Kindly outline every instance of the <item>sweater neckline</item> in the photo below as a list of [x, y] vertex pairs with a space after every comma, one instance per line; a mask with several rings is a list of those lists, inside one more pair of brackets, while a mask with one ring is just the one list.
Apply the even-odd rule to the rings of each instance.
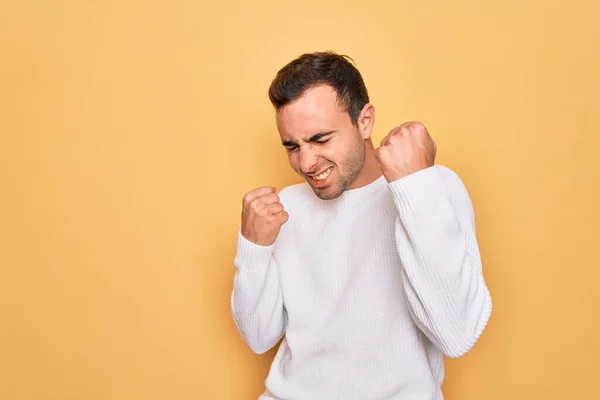
[[387, 181], [383, 174], [381, 176], [372, 182], [366, 185], [357, 188], [345, 190], [339, 198], [340, 201], [345, 201], [349, 200], [360, 199], [370, 195], [378, 191], [386, 185]]

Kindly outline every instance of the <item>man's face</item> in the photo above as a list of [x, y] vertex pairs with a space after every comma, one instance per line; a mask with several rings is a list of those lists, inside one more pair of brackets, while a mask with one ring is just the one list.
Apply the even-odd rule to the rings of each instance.
[[365, 143], [357, 127], [353, 125], [348, 112], [342, 110], [338, 104], [335, 91], [330, 86], [320, 85], [307, 90], [301, 97], [283, 107], [277, 112], [276, 121], [280, 136], [287, 151], [290, 164], [295, 171], [305, 179], [319, 198], [327, 200], [337, 198], [347, 189], [352, 188], [352, 184], [361, 171], [365, 161]]

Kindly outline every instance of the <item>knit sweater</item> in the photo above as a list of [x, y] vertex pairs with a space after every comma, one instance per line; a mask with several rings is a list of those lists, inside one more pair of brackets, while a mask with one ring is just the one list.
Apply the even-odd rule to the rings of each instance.
[[320, 200], [306, 183], [289, 186], [280, 191], [279, 197], [290, 217], [272, 246], [260, 246], [249, 241], [238, 231], [235, 275], [231, 300], [233, 318], [242, 337], [253, 351], [260, 354], [275, 346], [283, 336], [266, 381], [266, 392], [259, 399], [310, 400], [412, 400], [441, 400], [444, 375], [443, 355], [454, 358], [468, 352], [479, 338], [490, 316], [492, 308], [491, 298], [483, 276], [472, 205], [467, 191], [458, 175], [447, 167], [436, 165], [389, 183], [383, 176], [366, 186], [346, 191], [334, 200]]

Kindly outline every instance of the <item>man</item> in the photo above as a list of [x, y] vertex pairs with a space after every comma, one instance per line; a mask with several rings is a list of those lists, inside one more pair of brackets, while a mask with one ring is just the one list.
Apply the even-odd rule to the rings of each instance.
[[318, 399], [363, 400], [403, 399], [442, 400], [441, 387], [444, 375], [443, 356], [458, 357], [470, 350], [481, 334], [492, 312], [491, 298], [485, 282], [476, 237], [473, 211], [469, 196], [460, 178], [450, 169], [434, 164], [436, 147], [424, 125], [409, 121], [391, 131], [376, 150], [371, 141], [375, 113], [360, 73], [345, 57], [328, 52], [303, 55], [281, 69], [270, 86], [269, 97], [276, 110], [276, 123], [291, 166], [307, 182], [287, 187], [277, 194], [274, 187], [259, 187], [243, 197], [242, 222], [237, 241], [236, 270], [232, 295], [232, 315], [243, 338], [254, 352], [263, 354], [283, 338], [266, 380], [266, 391], [259, 399]]

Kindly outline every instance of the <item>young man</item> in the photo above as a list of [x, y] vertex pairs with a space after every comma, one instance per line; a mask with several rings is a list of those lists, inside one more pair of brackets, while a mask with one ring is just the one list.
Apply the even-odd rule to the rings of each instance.
[[477, 341], [491, 315], [492, 303], [483, 275], [470, 196], [459, 177], [450, 169], [434, 164], [436, 146], [423, 124], [409, 121], [392, 130], [376, 150], [371, 141], [375, 113], [359, 71], [344, 57], [331, 52], [305, 54], [282, 68], [273, 81], [268, 94], [275, 108], [277, 127], [292, 167], [307, 182], [282, 189], [278, 195], [274, 187], [261, 187], [247, 193], [243, 199], [242, 222], [237, 241], [236, 272], [231, 300], [233, 317], [244, 340], [256, 354], [270, 350], [285, 334], [271, 367], [261, 399], [420, 400], [442, 400], [443, 356], [457, 357], [467, 352]]

